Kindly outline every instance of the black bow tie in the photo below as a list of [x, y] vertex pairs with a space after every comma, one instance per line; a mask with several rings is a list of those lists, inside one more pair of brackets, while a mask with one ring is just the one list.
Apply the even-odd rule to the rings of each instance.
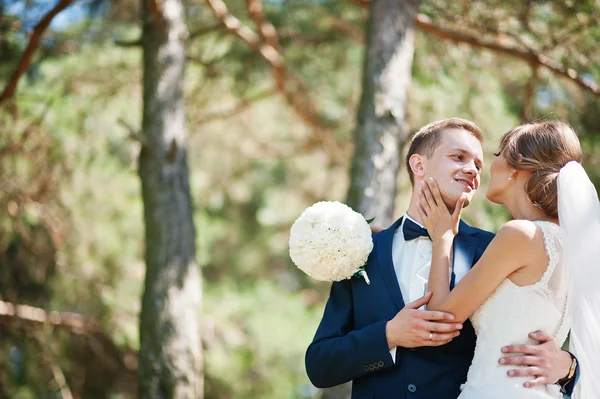
[[414, 222], [407, 218], [405, 218], [403, 226], [403, 231], [404, 237], [406, 241], [412, 240], [421, 237], [425, 237], [430, 238], [430, 237], [426, 229], [421, 227]]

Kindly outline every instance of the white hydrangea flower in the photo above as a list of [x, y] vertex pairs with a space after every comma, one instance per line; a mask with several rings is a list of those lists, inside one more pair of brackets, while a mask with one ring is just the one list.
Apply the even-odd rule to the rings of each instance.
[[[370, 227], [362, 215], [354, 211], [346, 205], [339, 202], [322, 201], [315, 204], [306, 209], [294, 223], [291, 229], [289, 242], [291, 260], [304, 272], [317, 280], [324, 281], [339, 281], [350, 278], [365, 264], [373, 247]], [[369, 283], [366, 272], [362, 271], [363, 278]]]

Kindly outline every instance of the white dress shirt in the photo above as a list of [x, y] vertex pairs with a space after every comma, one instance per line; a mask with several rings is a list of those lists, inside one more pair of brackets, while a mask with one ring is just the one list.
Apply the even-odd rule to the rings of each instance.
[[[405, 305], [424, 296], [427, 291], [427, 287], [431, 263], [432, 253], [432, 241], [427, 237], [421, 237], [408, 241], [404, 239], [403, 229], [404, 221], [409, 219], [424, 229], [424, 226], [417, 222], [407, 214], [405, 214], [401, 223], [395, 232], [393, 237], [392, 248], [392, 260]], [[455, 278], [455, 285], [468, 271], [468, 265], [460, 265], [454, 268]], [[389, 351], [395, 363], [396, 346]]]

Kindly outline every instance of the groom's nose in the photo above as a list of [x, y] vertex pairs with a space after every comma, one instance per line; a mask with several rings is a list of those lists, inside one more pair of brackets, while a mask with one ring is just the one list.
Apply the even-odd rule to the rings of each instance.
[[469, 161], [463, 168], [463, 173], [467, 174], [473, 177], [476, 177], [479, 173], [479, 171], [474, 161]]

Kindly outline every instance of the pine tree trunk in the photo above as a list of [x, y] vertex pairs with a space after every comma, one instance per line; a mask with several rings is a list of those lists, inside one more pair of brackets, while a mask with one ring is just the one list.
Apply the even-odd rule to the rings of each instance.
[[[355, 147], [351, 170], [351, 180], [347, 198], [347, 204], [368, 218], [375, 217], [375, 224], [386, 228], [394, 221], [394, 206], [397, 190], [397, 178], [402, 164], [401, 151], [408, 137], [405, 121], [406, 100], [411, 77], [411, 72], [414, 50], [414, 39], [413, 22], [417, 12], [418, 4], [417, 0], [371, 0], [366, 33], [366, 48], [363, 69], [362, 94], [358, 110], [354, 139]], [[322, 399], [350, 399], [350, 383], [323, 390]]]
[[393, 221], [394, 206], [397, 190], [397, 177], [402, 164], [401, 151], [408, 137], [408, 132], [405, 126], [405, 114], [408, 88], [410, 83], [414, 48], [414, 37], [413, 22], [417, 12], [418, 4], [417, 0], [371, 0], [366, 35], [366, 49], [363, 69], [362, 94], [358, 110], [357, 121], [354, 138], [355, 149], [351, 170], [351, 182], [347, 199], [347, 204], [368, 218], [376, 217], [375, 223], [383, 227], [389, 226]]
[[[163, 0], [158, 2], [141, 0], [143, 11], [143, 106], [142, 137], [144, 142], [139, 161], [139, 174], [141, 179], [144, 207], [146, 276], [141, 310], [138, 391], [140, 399], [202, 398], [203, 392], [202, 350], [200, 334], [201, 290], [201, 274], [195, 259], [195, 234], [186, 155], [186, 130], [184, 116], [184, 103], [182, 90], [184, 81], [186, 28], [184, 16], [184, 0]], [[147, 8], [152, 5], [157, 6], [154, 10]]]

